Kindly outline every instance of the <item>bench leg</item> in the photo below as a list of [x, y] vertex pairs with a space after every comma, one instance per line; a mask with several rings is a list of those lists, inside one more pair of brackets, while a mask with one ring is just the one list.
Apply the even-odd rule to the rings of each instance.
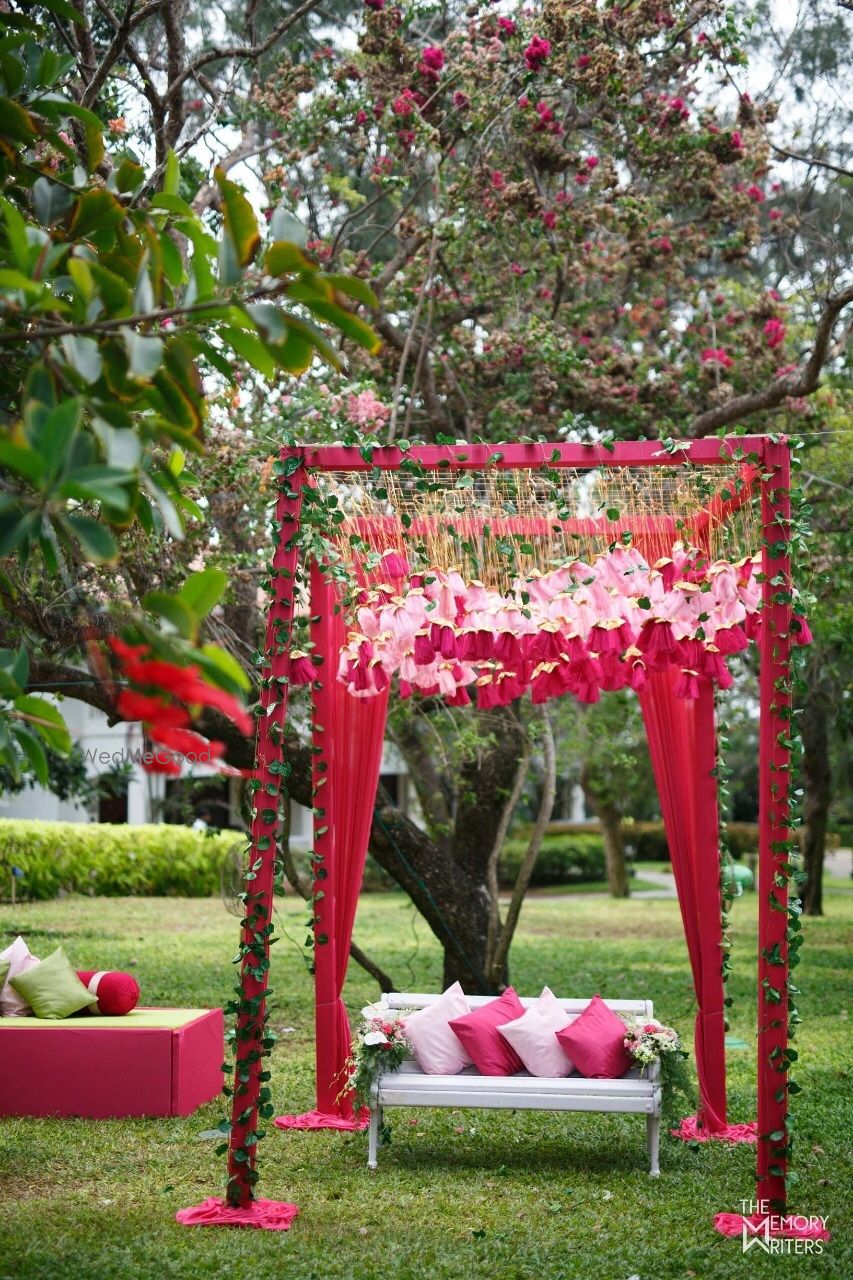
[[377, 1157], [379, 1132], [382, 1116], [382, 1110], [380, 1106], [371, 1107], [368, 1134], [368, 1168], [374, 1171], [377, 1167]]
[[650, 1163], [650, 1176], [655, 1177], [660, 1176], [659, 1161], [659, 1146], [661, 1119], [660, 1115], [654, 1114], [648, 1114], [646, 1118], [647, 1128], [647, 1140]]

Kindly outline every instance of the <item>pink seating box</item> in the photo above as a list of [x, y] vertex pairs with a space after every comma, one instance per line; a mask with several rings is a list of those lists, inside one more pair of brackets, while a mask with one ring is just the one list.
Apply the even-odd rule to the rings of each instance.
[[224, 1026], [222, 1009], [137, 1009], [122, 1017], [83, 1016], [57, 1021], [28, 1017], [0, 1019], [0, 1116], [76, 1116], [93, 1118], [157, 1116], [186, 1116], [221, 1092], [223, 1081]]

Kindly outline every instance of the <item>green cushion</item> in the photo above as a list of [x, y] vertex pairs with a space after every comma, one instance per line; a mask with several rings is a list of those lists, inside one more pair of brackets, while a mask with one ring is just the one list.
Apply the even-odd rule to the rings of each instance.
[[0, 992], [3, 989], [11, 966], [11, 960], [0, 960]]
[[61, 946], [41, 962], [10, 980], [11, 985], [40, 1018], [55, 1019], [65, 1018], [83, 1008], [93, 1004], [92, 994], [78, 978]]

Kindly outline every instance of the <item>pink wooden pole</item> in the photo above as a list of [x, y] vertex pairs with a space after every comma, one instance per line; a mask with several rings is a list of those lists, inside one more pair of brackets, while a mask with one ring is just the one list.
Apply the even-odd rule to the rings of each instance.
[[759, 844], [758, 1133], [756, 1200], [770, 1201], [773, 1212], [784, 1213], [786, 1196], [788, 1084], [788, 1002], [787, 885], [790, 806], [791, 626], [790, 503], [790, 456], [787, 444], [766, 442], [761, 490], [763, 539], [760, 650]]
[[[256, 1150], [259, 1109], [272, 1111], [261, 1081], [266, 1038], [265, 1005], [268, 987], [269, 941], [273, 929], [272, 910], [280, 793], [283, 770], [283, 733], [287, 702], [297, 549], [295, 539], [299, 522], [303, 476], [302, 467], [282, 478], [275, 513], [278, 530], [269, 588], [271, 599], [267, 616], [254, 780], [251, 837], [248, 857], [249, 877], [243, 884], [247, 897], [241, 935], [243, 953], [240, 968], [240, 995], [236, 1028], [235, 1073], [229, 1146], [227, 1198], [230, 1205], [246, 1209], [254, 1199], [253, 1187], [257, 1181]], [[284, 449], [280, 458], [286, 464], [296, 451]]]
[[313, 793], [314, 911], [315, 1046], [317, 1111], [334, 1115], [340, 1082], [336, 1086], [337, 1006], [335, 922], [335, 825], [332, 812], [331, 784], [334, 743], [332, 732], [332, 694], [336, 671], [337, 653], [328, 652], [329, 619], [334, 605], [334, 588], [324, 577], [322, 570], [314, 561], [311, 566], [310, 587], [311, 629], [315, 653], [323, 657], [312, 689], [313, 737], [312, 787]]

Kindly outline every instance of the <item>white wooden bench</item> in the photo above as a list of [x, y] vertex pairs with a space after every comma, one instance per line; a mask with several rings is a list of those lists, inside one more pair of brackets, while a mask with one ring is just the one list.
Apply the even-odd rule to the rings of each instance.
[[[534, 1077], [526, 1072], [504, 1077], [482, 1076], [472, 1066], [453, 1076], [422, 1073], [415, 1060], [406, 1060], [397, 1072], [386, 1072], [373, 1086], [370, 1101], [368, 1167], [375, 1171], [383, 1109], [387, 1107], [436, 1107], [637, 1113], [646, 1115], [650, 1176], [659, 1176], [659, 1145], [662, 1093], [657, 1063], [643, 1076], [634, 1068], [618, 1079], [590, 1079], [576, 1074], [563, 1078]], [[437, 1001], [438, 995], [415, 993], [386, 993], [381, 1000], [381, 1006], [392, 1010], [423, 1008]], [[654, 1016], [652, 1001], [605, 1001], [612, 1011], [648, 1019]], [[586, 1008], [588, 1000], [559, 999], [570, 1022]], [[493, 997], [469, 996], [472, 1009], [488, 1003]], [[520, 999], [525, 1009], [535, 1003], [535, 998]]]

